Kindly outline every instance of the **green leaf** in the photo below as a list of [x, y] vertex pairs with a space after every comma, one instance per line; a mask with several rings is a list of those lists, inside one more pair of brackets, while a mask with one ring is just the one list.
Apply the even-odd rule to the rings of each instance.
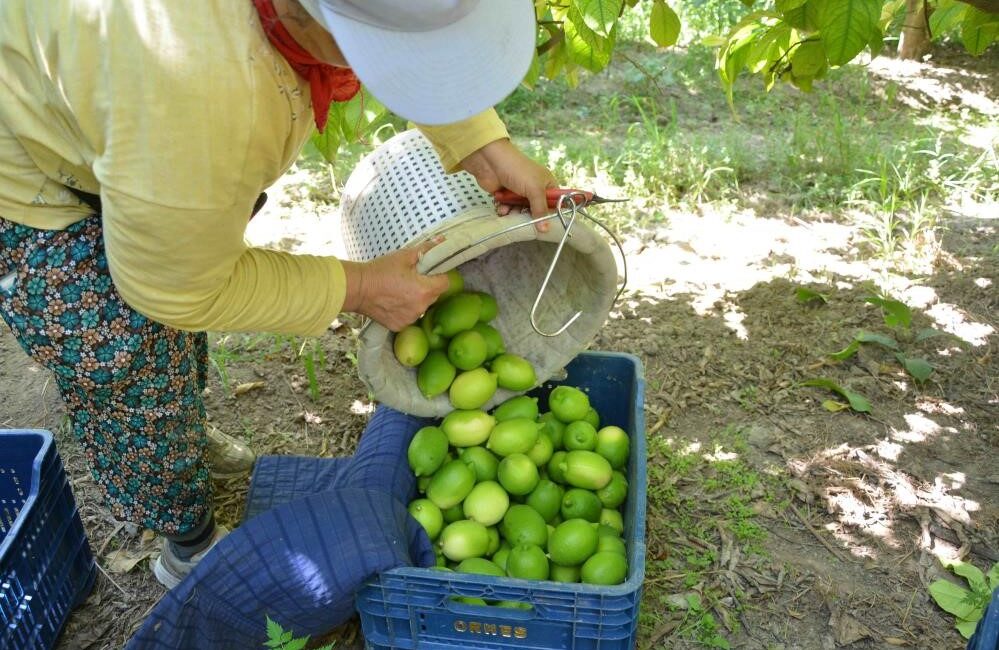
[[964, 18], [966, 14], [967, 5], [957, 0], [939, 0], [936, 6], [929, 17], [929, 27], [932, 38], [937, 38], [955, 29]]
[[893, 328], [900, 326], [907, 328], [911, 325], [911, 311], [909, 307], [900, 301], [873, 296], [869, 296], [866, 300], [866, 302], [880, 306], [882, 310], [883, 319], [886, 325]]
[[808, 0], [775, 0], [775, 7], [780, 14], [785, 14], [788, 12], [803, 6]]
[[993, 591], [999, 587], [999, 562], [995, 562], [987, 574], [987, 577], [989, 585], [989, 590]]
[[[756, 39], [747, 58], [746, 65], [750, 72], [754, 74], [773, 68], [775, 62], [781, 59], [789, 47], [791, 27], [783, 21], [779, 21], [768, 29], [762, 36]], [[799, 302], [807, 303], [813, 300], [819, 300], [823, 303], [827, 302], [828, 296], [804, 287], [796, 289], [796, 295]]]
[[266, 626], [268, 638], [269, 638], [268, 647], [276, 647], [270, 644], [273, 642], [280, 644], [280, 638], [284, 631], [282, 627], [276, 622], [266, 616]]
[[934, 328], [923, 328], [915, 335], [915, 341], [919, 342], [940, 336], [948, 336], [948, 333]]
[[859, 394], [844, 388], [834, 381], [827, 378], [815, 378], [801, 383], [800, 385], [825, 388], [838, 394], [847, 399], [852, 409], [858, 412], [871, 412], [871, 407], [870, 403], [866, 398]]
[[822, 4], [818, 14], [818, 26], [825, 44], [828, 61], [832, 65], [843, 65], [850, 61], [865, 48], [870, 41], [872, 32], [877, 28], [882, 4], [873, 0], [828, 0]]
[[903, 366], [907, 373], [919, 382], [924, 382], [932, 373], [934, 369], [932, 365], [924, 359], [920, 358], [913, 358], [907, 357], [900, 353], [896, 353], [896, 357]]
[[598, 34], [604, 36], [609, 36], [623, 8], [623, 0], [574, 0], [575, 5], [582, 16], [586, 26]]
[[[796, 298], [798, 302], [807, 303], [814, 301], [819, 301], [823, 303], [828, 303], [828, 296], [814, 290], [804, 287], [798, 287], [796, 290]], [[774, 32], [772, 31], [765, 36], [768, 37]]]
[[954, 626], [965, 639], [970, 639], [977, 627], [978, 623], [977, 621], [960, 620]]
[[387, 114], [387, 110], [367, 89], [362, 87], [361, 91], [348, 101], [340, 104], [342, 111], [339, 118], [341, 131], [346, 140], [359, 140], [370, 131], [372, 126]]
[[[985, 574], [973, 564], [957, 560], [952, 560], [943, 563], [946, 568], [950, 569], [953, 573], [966, 579], [971, 587], [972, 591], [984, 593], [991, 591], [987, 587]], [[967, 615], [962, 618], [969, 618]]]
[[650, 36], [656, 44], [662, 47], [668, 47], [674, 45], [678, 40], [681, 28], [680, 20], [674, 10], [662, 0], [655, 0], [652, 7], [650, 21]]
[[815, 77], [827, 66], [825, 49], [822, 43], [816, 40], [802, 42], [799, 46], [795, 48], [791, 58], [791, 62], [792, 74], [796, 77]]
[[972, 615], [976, 608], [967, 601], [970, 594], [968, 590], [954, 584], [948, 580], [942, 579], [929, 584], [928, 591], [934, 600], [943, 610], [960, 618], [966, 619]]
[[976, 56], [981, 55], [996, 39], [999, 34], [999, 14], [990, 14], [968, 5], [961, 30], [961, 38], [968, 52]]
[[828, 399], [829, 400], [824, 400], [821, 404], [824, 409], [830, 412], [838, 412], [843, 410], [849, 408], [849, 404], [844, 403], [836, 400]]
[[321, 133], [314, 131], [310, 139], [311, 143], [318, 151], [327, 162], [332, 163], [336, 160], [340, 145], [342, 141], [342, 135], [337, 123], [332, 123], [328, 121], [325, 130]]
[[863, 343], [872, 343], [877, 344], [892, 350], [898, 350], [898, 343], [892, 338], [885, 335], [864, 331], [858, 331], [853, 340]]
[[838, 361], [843, 361], [853, 356], [860, 349], [860, 344], [857, 340], [853, 340], [847, 347], [837, 352], [828, 354], [829, 357]]
[[610, 61], [615, 39], [613, 30], [610, 36], [604, 37], [596, 33], [586, 25], [584, 19], [574, 7], [570, 7], [564, 27], [567, 57], [570, 61], [579, 65], [592, 72], [598, 72], [607, 66]]
[[285, 644], [285, 646], [280, 650], [304, 650], [308, 642], [309, 637], [305, 637], [303, 638], [293, 639]]
[[701, 40], [701, 44], [707, 47], [721, 47], [727, 44], [727, 40], [725, 37], [717, 35], [706, 35]]

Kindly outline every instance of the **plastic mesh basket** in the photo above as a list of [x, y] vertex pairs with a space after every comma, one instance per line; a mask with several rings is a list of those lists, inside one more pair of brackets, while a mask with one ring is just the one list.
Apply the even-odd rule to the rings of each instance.
[[0, 649], [37, 650], [52, 648], [71, 610], [89, 594], [94, 582], [96, 567], [68, 481], [50, 433], [45, 431], [0, 430], [0, 532], [3, 536], [0, 544]]
[[466, 172], [446, 174], [433, 147], [419, 131], [411, 130], [395, 136], [362, 160], [351, 174], [344, 188], [340, 216], [345, 249], [350, 260], [366, 261], [399, 249], [444, 221], [454, 217], [459, 218], [478, 208], [492, 209], [493, 198], [480, 188], [474, 178]]
[[[436, 239], [436, 244], [424, 253], [416, 269], [433, 274], [459, 267], [468, 289], [490, 293], [499, 303], [499, 314], [490, 324], [500, 332], [508, 352], [528, 359], [540, 382], [554, 375], [590, 343], [605, 321], [617, 292], [617, 269], [609, 244], [581, 219], [577, 219], [560, 247], [567, 228], [556, 218], [547, 232], [539, 233], [528, 215], [516, 214], [500, 217], [494, 210], [492, 197], [482, 190], [468, 173], [446, 174], [430, 142], [416, 130], [396, 135], [367, 156], [350, 175], [343, 193], [340, 218], [343, 243], [349, 258], [363, 262], [424, 240]], [[400, 365], [392, 350], [392, 333], [378, 323], [370, 322], [361, 331], [358, 358], [359, 374], [376, 400], [403, 412], [425, 416], [442, 416], [452, 409], [445, 394], [428, 399], [418, 390], [414, 370]], [[501, 389], [492, 397], [489, 407], [509, 397], [512, 392]], [[544, 285], [544, 296], [535, 300]], [[551, 267], [558, 251], [557, 265]]]

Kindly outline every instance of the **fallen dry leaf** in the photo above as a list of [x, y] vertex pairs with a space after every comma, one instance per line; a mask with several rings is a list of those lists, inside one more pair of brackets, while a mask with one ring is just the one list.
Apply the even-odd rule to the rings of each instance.
[[134, 569], [137, 564], [150, 557], [156, 552], [155, 549], [148, 549], [133, 551], [125, 549], [118, 549], [107, 556], [107, 568], [110, 573], [127, 573]]
[[235, 387], [233, 393], [237, 396], [246, 393], [255, 389], [263, 388], [267, 385], [265, 381], [254, 381], [239, 384]]

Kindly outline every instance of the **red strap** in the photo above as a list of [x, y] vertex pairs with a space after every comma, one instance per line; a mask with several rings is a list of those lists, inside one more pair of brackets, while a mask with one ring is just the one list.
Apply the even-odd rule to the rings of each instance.
[[271, 0], [253, 0], [260, 16], [261, 23], [270, 42], [285, 58], [294, 70], [309, 82], [315, 121], [320, 132], [324, 131], [328, 116], [330, 106], [333, 101], [346, 101], [355, 96], [360, 89], [360, 82], [350, 69], [337, 67], [325, 63], [315, 58], [292, 37], [280, 20]]

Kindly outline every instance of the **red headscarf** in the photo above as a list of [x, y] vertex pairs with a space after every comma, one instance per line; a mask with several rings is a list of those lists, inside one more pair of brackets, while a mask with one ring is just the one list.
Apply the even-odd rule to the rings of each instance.
[[346, 101], [355, 96], [360, 89], [360, 82], [350, 69], [331, 66], [315, 58], [293, 38], [277, 16], [272, 0], [253, 0], [260, 17], [263, 28], [271, 44], [283, 55], [294, 70], [309, 82], [315, 121], [320, 133], [324, 130], [328, 118], [329, 108], [333, 101]]

